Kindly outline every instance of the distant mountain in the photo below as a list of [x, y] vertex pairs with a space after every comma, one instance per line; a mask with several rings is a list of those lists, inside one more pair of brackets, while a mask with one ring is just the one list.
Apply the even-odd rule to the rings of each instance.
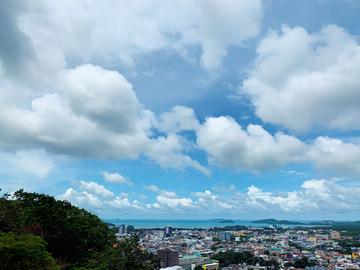
[[336, 222], [331, 220], [322, 220], [324, 221], [316, 222], [310, 222], [309, 225], [331, 225], [339, 223], [340, 222]]
[[220, 223], [236, 223], [232, 220], [222, 220], [220, 221], [218, 222]]
[[295, 225], [301, 225], [306, 223], [302, 223], [293, 221], [284, 220], [268, 219], [262, 219], [260, 220], [253, 221], [250, 223], [257, 223], [274, 224], [278, 224]]

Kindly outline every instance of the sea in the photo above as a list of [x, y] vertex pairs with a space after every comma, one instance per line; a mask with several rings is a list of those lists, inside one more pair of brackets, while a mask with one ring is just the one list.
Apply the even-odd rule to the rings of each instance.
[[[271, 224], [261, 223], [254, 223], [250, 220], [234, 220], [235, 223], [219, 223], [219, 220], [189, 220], [181, 219], [177, 220], [173, 219], [127, 219], [103, 219], [104, 222], [112, 223], [118, 226], [125, 224], [126, 226], [131, 225], [135, 227], [135, 229], [150, 228], [163, 228], [170, 225], [174, 228], [180, 228], [193, 229], [198, 228], [207, 229], [217, 227], [223, 227], [228, 226], [239, 225], [255, 227], [269, 227]], [[313, 225], [288, 225], [284, 224], [284, 226], [290, 227], [313, 227]], [[307, 223], [311, 221], [298, 221], [300, 222]], [[278, 224], [279, 226], [282, 224]]]

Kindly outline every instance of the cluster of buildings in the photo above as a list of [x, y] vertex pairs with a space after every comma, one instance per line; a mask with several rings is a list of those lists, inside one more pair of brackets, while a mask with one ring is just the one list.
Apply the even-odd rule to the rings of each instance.
[[234, 269], [251, 270], [267, 270], [269, 267], [258, 265], [231, 265], [221, 268], [219, 262], [210, 258], [214, 255], [229, 250], [236, 252], [250, 251], [255, 257], [261, 257], [265, 261], [275, 260], [278, 263], [281, 270], [291, 270], [295, 260], [306, 258], [310, 261], [314, 261], [315, 266], [306, 270], [341, 270], [354, 269], [359, 270], [360, 264], [359, 247], [351, 247], [351, 254], [344, 254], [344, 248], [339, 245], [339, 240], [352, 240], [359, 241], [357, 238], [341, 236], [339, 232], [311, 229], [294, 230], [290, 228], [278, 230], [274, 228], [251, 227], [247, 230], [237, 231], [221, 231], [215, 232], [211, 229], [201, 230], [182, 230], [174, 229], [170, 226], [166, 226], [163, 230], [146, 230], [141, 233], [139, 245], [141, 249], [149, 251], [160, 258], [162, 268], [168, 270], [184, 270], [200, 269], [217, 269], [230, 270]]

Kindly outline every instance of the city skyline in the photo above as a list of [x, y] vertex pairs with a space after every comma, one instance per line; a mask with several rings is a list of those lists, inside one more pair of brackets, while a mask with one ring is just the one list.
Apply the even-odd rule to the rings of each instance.
[[0, 25], [0, 184], [1, 192], [13, 192], [21, 188], [27, 191], [49, 194], [92, 212], [102, 218], [137, 219], [201, 219], [222, 218], [252, 220], [264, 218], [295, 220], [360, 220], [360, 16], [360, 1], [319, 1], [231, 0], [117, 1], [23, 0], [14, 2], [0, 0], [0, 15], [3, 19]]

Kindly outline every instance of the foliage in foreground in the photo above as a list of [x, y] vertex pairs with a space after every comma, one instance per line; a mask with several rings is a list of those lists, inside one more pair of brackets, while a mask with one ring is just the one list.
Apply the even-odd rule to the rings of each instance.
[[88, 269], [92, 268], [108, 270], [117, 269], [159, 269], [159, 261], [155, 259], [145, 262], [148, 258], [148, 253], [140, 250], [137, 246], [139, 238], [135, 236], [118, 243], [116, 248], [112, 248], [116, 241], [115, 235], [101, 219], [87, 211], [74, 206], [67, 201], [57, 200], [53, 197], [46, 194], [30, 193], [19, 190], [11, 197], [7, 194], [0, 198], [0, 258], [0, 269], [47, 269], [52, 270], [65, 269]]
[[14, 270], [19, 269], [26, 270], [47, 269], [56, 270], [60, 270], [62, 266], [56, 265], [56, 260], [52, 257], [50, 253], [46, 251], [46, 242], [39, 237], [32, 234], [18, 234], [13, 232], [5, 233], [0, 233], [0, 269]]
[[88, 267], [97, 269], [118, 270], [116, 269], [137, 270], [152, 270], [160, 268], [160, 258], [150, 256], [150, 254], [139, 249], [137, 245], [138, 245], [139, 239], [138, 235], [133, 235], [131, 237], [118, 242], [116, 247], [108, 247], [105, 251], [101, 252], [95, 253], [92, 258], [87, 265]]

